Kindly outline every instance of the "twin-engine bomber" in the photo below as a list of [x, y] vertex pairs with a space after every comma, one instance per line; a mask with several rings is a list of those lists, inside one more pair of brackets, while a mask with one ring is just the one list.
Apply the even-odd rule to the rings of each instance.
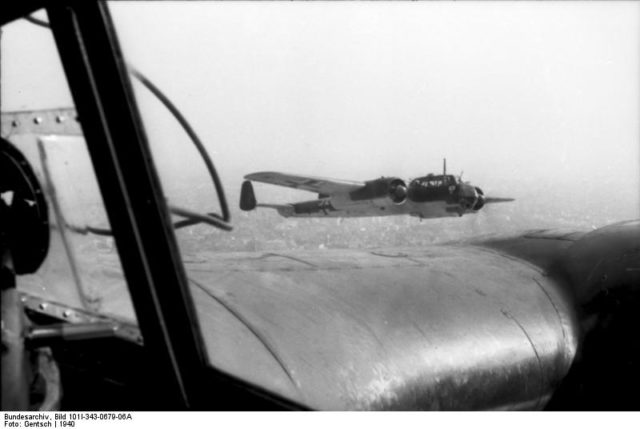
[[[483, 191], [478, 187], [462, 181], [460, 177], [446, 174], [446, 159], [442, 175], [430, 174], [406, 182], [398, 177], [385, 177], [363, 182], [339, 180], [272, 172], [259, 172], [246, 175], [241, 189], [240, 208], [246, 212], [259, 207], [275, 208], [283, 217], [364, 217], [408, 214], [422, 219], [461, 216], [466, 213], [476, 213], [486, 204], [491, 203], [515, 201], [513, 198], [493, 198], [485, 196]], [[265, 204], [257, 202], [253, 188], [252, 181], [310, 191], [318, 194], [318, 199], [287, 204]]]

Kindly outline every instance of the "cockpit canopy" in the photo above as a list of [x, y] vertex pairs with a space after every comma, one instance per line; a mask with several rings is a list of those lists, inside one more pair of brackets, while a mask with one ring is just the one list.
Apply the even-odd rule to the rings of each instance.
[[457, 177], [453, 175], [439, 175], [430, 174], [413, 180], [412, 184], [417, 185], [422, 187], [426, 187], [430, 188], [456, 185], [460, 182]]

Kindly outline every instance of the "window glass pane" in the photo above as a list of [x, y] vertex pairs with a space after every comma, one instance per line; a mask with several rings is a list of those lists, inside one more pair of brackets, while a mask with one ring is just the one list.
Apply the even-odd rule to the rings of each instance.
[[[212, 364], [296, 399], [296, 383], [323, 382], [319, 368], [301, 368], [283, 378], [272, 375], [285, 370], [287, 356], [277, 356], [277, 350], [313, 353], [316, 337], [330, 342], [334, 329], [359, 329], [329, 318], [330, 326], [314, 324], [322, 311], [315, 308], [302, 315], [283, 304], [283, 297], [296, 303], [316, 299], [313, 288], [337, 288], [330, 274], [308, 286], [307, 281], [317, 267], [336, 267], [348, 257], [346, 252], [321, 252], [327, 249], [415, 248], [479, 235], [547, 228], [589, 229], [640, 215], [638, 78], [638, 5], [633, 3], [509, 2], [486, 3], [394, 2], [183, 2], [137, 3], [115, 2], [110, 5], [126, 60], [164, 91], [193, 126], [217, 166], [231, 209], [233, 232], [202, 224], [176, 230]], [[174, 118], [138, 81], [133, 86], [169, 203], [196, 212], [219, 212], [216, 195], [202, 159]], [[245, 176], [258, 172], [285, 173], [269, 177], [283, 186], [261, 183], [267, 176], [250, 176], [258, 210], [243, 211], [239, 207]], [[479, 196], [516, 198], [514, 202], [479, 206]], [[372, 182], [383, 176], [417, 184], [408, 194], [394, 182]], [[442, 158], [448, 158], [447, 171], [460, 179], [444, 180]], [[265, 349], [275, 355], [275, 360], [263, 358]], [[434, 188], [441, 203], [432, 203]], [[301, 325], [283, 322], [289, 316]], [[380, 266], [380, 276], [392, 274]]]
[[[135, 322], [136, 318], [121, 267], [116, 245], [109, 233], [110, 227], [93, 168], [53, 37], [49, 29], [37, 26], [25, 20], [18, 20], [2, 27], [2, 137], [8, 140], [24, 155], [36, 174], [46, 197], [51, 238], [47, 258], [35, 274], [18, 276], [18, 287], [21, 292], [44, 302], [60, 304], [65, 307], [113, 317], [124, 321]], [[35, 15], [46, 22], [46, 13], [40, 12]], [[73, 319], [73, 312], [67, 312], [67, 317]]]

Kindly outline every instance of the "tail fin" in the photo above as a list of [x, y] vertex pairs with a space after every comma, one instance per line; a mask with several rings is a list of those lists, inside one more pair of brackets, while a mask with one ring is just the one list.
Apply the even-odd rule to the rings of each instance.
[[284, 217], [288, 217], [294, 215], [294, 209], [292, 205], [288, 204], [284, 205], [270, 204], [258, 204], [255, 195], [252, 184], [249, 180], [243, 182], [241, 189], [240, 200], [240, 209], [244, 211], [249, 211], [253, 210], [257, 207], [263, 207], [275, 209], [278, 213]]
[[240, 209], [244, 211], [250, 211], [256, 208], [257, 204], [252, 184], [249, 180], [243, 182], [241, 189], [240, 200]]

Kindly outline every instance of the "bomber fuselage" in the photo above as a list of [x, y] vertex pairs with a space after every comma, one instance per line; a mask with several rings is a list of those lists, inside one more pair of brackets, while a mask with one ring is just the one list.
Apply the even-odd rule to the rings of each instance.
[[480, 189], [459, 180], [454, 175], [429, 175], [412, 180], [407, 187], [401, 179], [393, 178], [382, 178], [366, 182], [364, 187], [350, 193], [340, 194], [329, 196], [320, 195], [318, 199], [291, 204], [285, 209], [279, 210], [282, 215], [297, 217], [354, 217], [396, 215], [407, 214], [423, 218], [432, 218], [456, 216], [460, 216], [465, 213], [473, 213], [482, 207], [482, 201], [483, 195]]

